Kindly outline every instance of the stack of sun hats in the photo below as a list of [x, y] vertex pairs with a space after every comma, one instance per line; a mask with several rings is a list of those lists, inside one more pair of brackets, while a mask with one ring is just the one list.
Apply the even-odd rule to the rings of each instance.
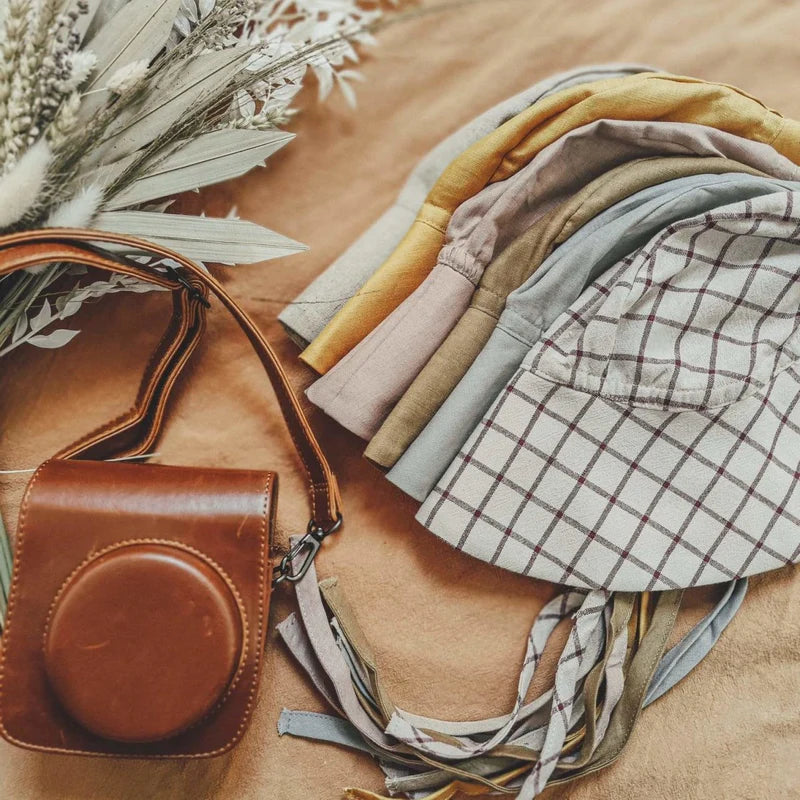
[[[280, 316], [295, 341], [308, 343], [300, 357], [321, 375], [306, 393], [311, 401], [367, 443], [365, 455], [398, 487], [421, 502], [417, 520], [452, 546], [492, 564], [567, 587], [533, 623], [515, 707], [507, 717], [467, 725], [422, 719], [390, 705], [350, 612], [341, 620], [342, 594], [306, 578], [303, 591], [317, 598], [318, 620], [292, 619], [281, 630], [311, 676], [328, 675], [339, 717], [321, 738], [344, 737], [375, 755], [386, 768], [390, 791], [446, 800], [466, 785], [533, 798], [549, 783], [573, 779], [614, 759], [640, 708], [687, 674], [712, 645], [743, 599], [747, 576], [800, 561], [797, 445], [800, 433], [800, 127], [738, 89], [631, 65], [606, 65], [560, 74], [501, 104], [442, 143], [417, 167], [394, 207]], [[683, 588], [727, 583], [720, 606], [674, 650], [663, 653]], [[524, 697], [553, 619], [575, 617], [550, 695], [533, 708]], [[284, 732], [314, 736], [308, 725], [287, 715]], [[341, 663], [322, 663], [320, 651], [341, 656]], [[340, 690], [370, 717], [370, 728]]]

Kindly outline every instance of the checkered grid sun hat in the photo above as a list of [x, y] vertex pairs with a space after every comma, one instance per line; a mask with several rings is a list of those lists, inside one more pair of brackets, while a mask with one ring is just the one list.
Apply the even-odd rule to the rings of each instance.
[[515, 572], [574, 586], [630, 591], [659, 590], [714, 583], [773, 569], [800, 560], [800, 363], [800, 192], [784, 190], [674, 223], [591, 285], [533, 349], [423, 505], [417, 519], [458, 549]]

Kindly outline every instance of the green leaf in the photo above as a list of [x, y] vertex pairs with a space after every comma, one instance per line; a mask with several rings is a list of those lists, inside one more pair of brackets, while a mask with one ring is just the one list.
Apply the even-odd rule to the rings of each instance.
[[276, 131], [234, 130], [215, 131], [202, 135], [196, 139], [180, 142], [173, 152], [145, 170], [144, 175], [103, 203], [103, 208], [111, 211], [191, 190], [237, 177], [262, 164], [267, 158], [294, 138], [293, 134]]
[[189, 258], [203, 262], [230, 264], [253, 263], [280, 257], [306, 250], [306, 246], [263, 227], [248, 221], [137, 211], [115, 211], [100, 213], [93, 224], [97, 229], [113, 232], [124, 233], [156, 242], [175, 250]]
[[0, 513], [0, 630], [2, 630], [4, 623], [10, 589], [13, 566], [13, 559], [10, 541], [2, 519], [2, 515]]

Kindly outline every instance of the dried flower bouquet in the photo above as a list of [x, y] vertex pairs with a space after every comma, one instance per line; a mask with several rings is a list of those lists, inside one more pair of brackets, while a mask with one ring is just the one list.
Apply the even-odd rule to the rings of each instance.
[[[293, 137], [280, 129], [292, 113], [291, 104], [309, 67], [316, 75], [323, 98], [337, 85], [351, 104], [354, 99], [352, 81], [360, 76], [346, 65], [358, 59], [353, 45], [370, 41], [369, 28], [381, 14], [377, 3], [349, 0], [0, 0], [0, 233], [35, 227], [93, 227], [151, 238], [202, 262], [243, 263], [262, 261], [305, 249], [301, 244], [248, 221], [162, 213], [176, 194], [235, 177], [261, 164]], [[63, 346], [77, 333], [58, 324], [78, 311], [83, 302], [111, 293], [147, 291], [153, 288], [121, 276], [89, 282], [79, 269], [56, 263], [44, 269], [0, 279], [0, 357], [24, 343], [49, 348]]]

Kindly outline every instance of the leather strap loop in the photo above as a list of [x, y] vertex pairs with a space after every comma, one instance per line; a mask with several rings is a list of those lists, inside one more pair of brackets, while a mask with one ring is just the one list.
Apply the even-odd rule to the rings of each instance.
[[199, 342], [205, 327], [205, 310], [199, 297], [185, 289], [173, 292], [173, 314], [169, 324], [147, 366], [133, 408], [83, 437], [57, 454], [56, 459], [76, 458], [97, 460], [142, 455], [150, 450], [157, 438], [163, 421], [166, 404], [183, 368]]
[[[289, 431], [308, 475], [313, 522], [323, 530], [333, 526], [341, 517], [339, 492], [335, 478], [297, 398], [275, 353], [255, 324], [227, 292], [211, 275], [183, 256], [161, 245], [114, 233], [76, 229], [50, 229], [17, 233], [0, 238], [0, 276], [22, 269], [54, 262], [70, 262], [131, 276], [179, 293], [175, 302], [181, 304], [181, 323], [173, 322], [143, 381], [137, 406], [130, 412], [61, 452], [61, 457], [99, 458], [112, 450], [122, 448], [132, 455], [144, 452], [153, 442], [159, 431], [168, 394], [203, 330], [204, 316], [199, 306], [208, 293], [217, 298], [236, 320], [258, 355], [270, 379]], [[92, 244], [101, 242], [173, 260], [185, 271], [191, 290], [179, 279], [149, 270], [113, 253], [98, 251]]]

